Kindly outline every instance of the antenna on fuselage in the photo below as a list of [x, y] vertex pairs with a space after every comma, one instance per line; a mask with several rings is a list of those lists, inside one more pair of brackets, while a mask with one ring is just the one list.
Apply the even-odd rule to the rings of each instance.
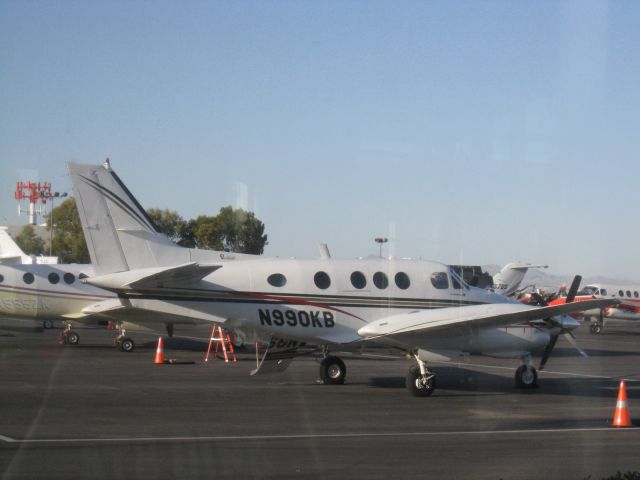
[[326, 243], [320, 243], [319, 245], [320, 255], [321, 259], [326, 260], [331, 258], [331, 255], [328, 247]]

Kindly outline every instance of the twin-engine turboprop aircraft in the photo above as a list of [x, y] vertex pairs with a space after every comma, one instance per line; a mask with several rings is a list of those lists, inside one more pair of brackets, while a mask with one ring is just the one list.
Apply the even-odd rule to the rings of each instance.
[[429, 396], [435, 389], [435, 374], [428, 369], [427, 360], [446, 359], [462, 354], [476, 353], [500, 357], [519, 357], [524, 361], [516, 373], [516, 383], [522, 387], [531, 387], [537, 383], [537, 373], [530, 361], [530, 351], [554, 345], [559, 333], [570, 333], [578, 324], [568, 313], [587, 308], [600, 308], [617, 303], [609, 299], [541, 308], [525, 305], [493, 292], [469, 286], [446, 265], [430, 261], [366, 259], [362, 260], [247, 258], [240, 262], [202, 261], [156, 232], [146, 219], [143, 209], [108, 165], [96, 166], [71, 163], [69, 169], [80, 216], [93, 264], [100, 273], [82, 281], [116, 293], [118, 297], [85, 308], [83, 312], [107, 314], [132, 308], [150, 313], [190, 315], [199, 319], [225, 322], [225, 326], [253, 329], [271, 336], [271, 342], [256, 373], [268, 370], [282, 370], [307, 343], [321, 346], [323, 358], [320, 369], [321, 379], [328, 384], [343, 383], [346, 375], [345, 363], [329, 352], [360, 349], [370, 346], [385, 346], [404, 352], [417, 362], [407, 375], [407, 387], [415, 396]]

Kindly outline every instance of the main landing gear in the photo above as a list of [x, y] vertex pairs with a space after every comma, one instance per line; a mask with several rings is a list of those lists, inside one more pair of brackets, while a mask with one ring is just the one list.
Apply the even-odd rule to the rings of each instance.
[[344, 384], [346, 373], [346, 367], [344, 363], [340, 358], [333, 356], [326, 356], [322, 361], [320, 365], [320, 378], [323, 384], [328, 385], [333, 385]]
[[531, 365], [531, 361], [530, 356], [526, 355], [523, 359], [524, 364], [519, 367], [516, 371], [515, 376], [515, 382], [517, 387], [522, 389], [526, 389], [533, 388], [537, 387], [537, 372], [535, 368]]
[[60, 341], [63, 345], [76, 345], [79, 343], [80, 337], [78, 333], [72, 330], [72, 326], [71, 323], [65, 322], [63, 330], [61, 334]]
[[117, 335], [114, 339], [114, 344], [119, 351], [128, 353], [132, 352], [135, 348], [135, 344], [131, 338], [126, 336], [126, 331], [119, 322], [116, 326], [117, 331]]
[[409, 370], [406, 377], [406, 386], [408, 390], [413, 396], [420, 397], [426, 397], [432, 395], [436, 387], [436, 375], [428, 369], [425, 362], [419, 359], [418, 354], [412, 354], [418, 364], [416, 366], [412, 366]]

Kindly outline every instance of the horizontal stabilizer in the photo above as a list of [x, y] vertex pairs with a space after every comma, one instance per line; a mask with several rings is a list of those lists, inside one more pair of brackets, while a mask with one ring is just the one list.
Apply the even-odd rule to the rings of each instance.
[[516, 302], [508, 303], [488, 304], [420, 311], [388, 317], [366, 325], [359, 330], [358, 334], [369, 339], [384, 337], [402, 339], [405, 343], [410, 343], [423, 333], [427, 335], [437, 331], [458, 329], [462, 327], [480, 328], [491, 327], [502, 327], [528, 321], [547, 318], [595, 308], [600, 309], [620, 302], [614, 299], [599, 299], [547, 307], [534, 307]]
[[147, 268], [114, 273], [88, 278], [83, 282], [112, 291], [129, 290], [139, 290], [161, 288], [178, 288], [193, 285], [212, 272], [220, 268], [222, 265], [203, 265], [194, 262], [172, 267], [161, 267]]

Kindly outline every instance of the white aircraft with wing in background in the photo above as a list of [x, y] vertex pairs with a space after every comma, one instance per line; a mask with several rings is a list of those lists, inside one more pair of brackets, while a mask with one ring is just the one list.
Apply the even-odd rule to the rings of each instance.
[[427, 368], [427, 361], [448, 359], [470, 353], [521, 358], [523, 363], [516, 371], [516, 385], [530, 388], [538, 382], [536, 370], [531, 364], [531, 350], [544, 349], [541, 366], [546, 362], [560, 333], [573, 342], [571, 331], [579, 325], [568, 313], [591, 308], [601, 308], [616, 304], [617, 300], [606, 299], [549, 307], [531, 307], [493, 292], [468, 286], [452, 269], [440, 263], [428, 261], [371, 259], [351, 260], [330, 259], [306, 260], [271, 258], [246, 258], [242, 261], [223, 262], [194, 256], [193, 251], [176, 245], [155, 230], [147, 220], [143, 209], [108, 164], [95, 166], [70, 163], [69, 170], [82, 225], [96, 275], [82, 281], [115, 293], [119, 296], [84, 308], [83, 313], [107, 316], [132, 309], [160, 314], [173, 314], [224, 323], [225, 327], [253, 329], [271, 337], [270, 343], [255, 373], [285, 369], [294, 357], [312, 343], [323, 352], [319, 375], [325, 384], [343, 384], [347, 366], [330, 351], [357, 351], [370, 346], [390, 347], [411, 357], [416, 363], [407, 374], [407, 388], [416, 396], [430, 396], [436, 385], [435, 374]]

